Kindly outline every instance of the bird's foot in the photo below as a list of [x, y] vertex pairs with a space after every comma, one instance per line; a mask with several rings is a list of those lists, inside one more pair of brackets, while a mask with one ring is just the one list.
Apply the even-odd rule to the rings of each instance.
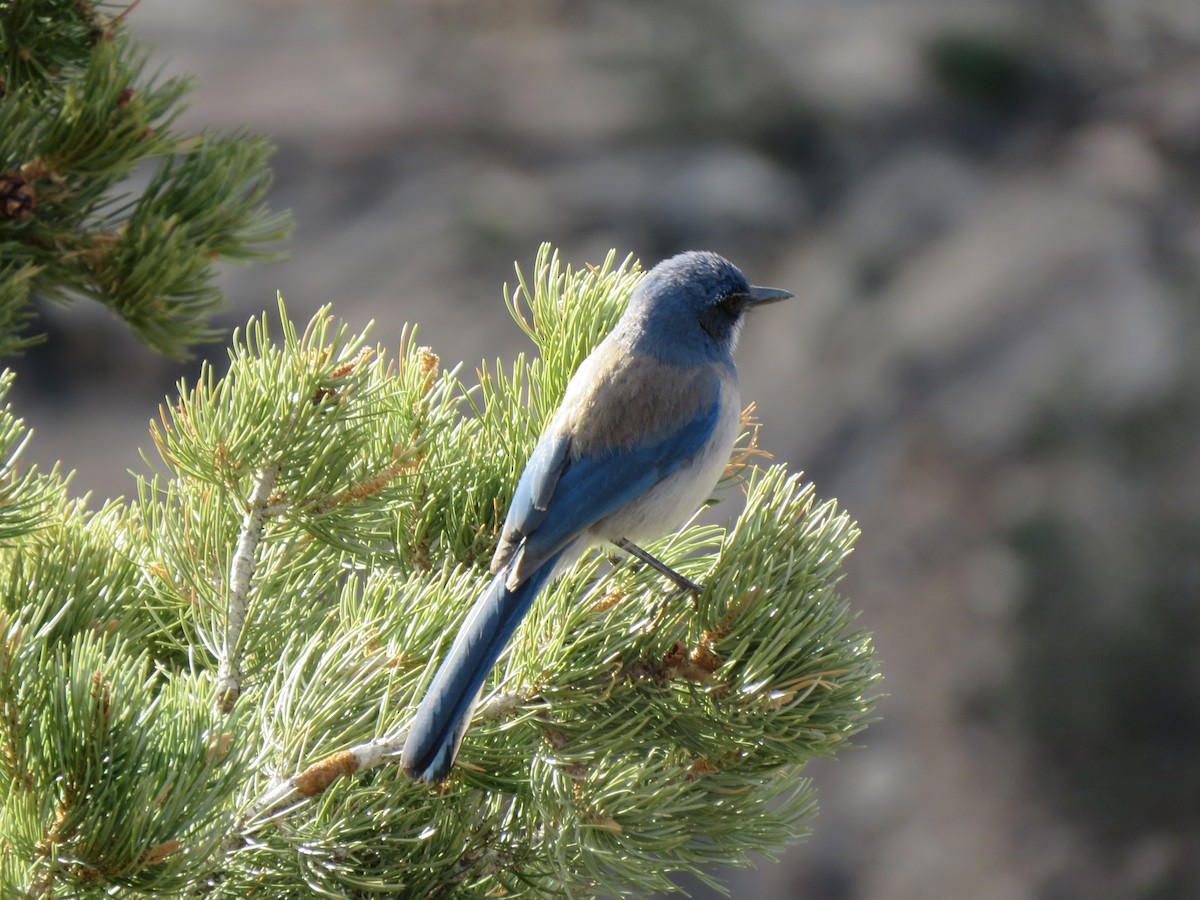
[[613, 542], [619, 547], [669, 579], [679, 588], [683, 594], [690, 594], [695, 602], [706, 588], [676, 571], [627, 539], [621, 538]]

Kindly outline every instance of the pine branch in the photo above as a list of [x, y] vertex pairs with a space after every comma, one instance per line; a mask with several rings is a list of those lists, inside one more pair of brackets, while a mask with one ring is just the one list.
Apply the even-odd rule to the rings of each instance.
[[[279, 255], [273, 246], [289, 232], [287, 217], [270, 214], [265, 201], [270, 182], [268, 143], [252, 135], [181, 134], [173, 127], [190, 87], [187, 79], [145, 76], [146, 57], [126, 36], [125, 18], [132, 6], [112, 17], [110, 5], [86, 0], [24, 0], [0, 5], [0, 355], [12, 354], [38, 337], [24, 332], [33, 295], [59, 301], [84, 296], [106, 305], [152, 348], [181, 357], [192, 343], [222, 336], [207, 324], [213, 312], [225, 306], [222, 293], [214, 283], [216, 263], [223, 259], [243, 262]], [[129, 178], [136, 168], [150, 165], [154, 174], [141, 194], [131, 196]]]
[[[0, 555], [0, 895], [310, 896], [637, 893], [673, 889], [670, 873], [741, 864], [803, 836], [814, 810], [812, 788], [799, 772], [806, 760], [840, 750], [865, 723], [876, 673], [870, 647], [835, 588], [858, 530], [846, 515], [781, 466], [756, 469], [757, 432], [750, 420], [732, 471], [746, 493], [745, 510], [727, 526], [691, 524], [645, 549], [707, 589], [699, 598], [681, 597], [668, 578], [623, 556], [590, 555], [542, 594], [493, 674], [451, 780], [434, 789], [405, 777], [394, 763], [415, 702], [466, 612], [490, 578], [486, 564], [522, 464], [577, 364], [616, 318], [641, 274], [629, 259], [575, 273], [546, 248], [505, 299], [538, 348], [537, 359], [480, 367], [478, 381], [465, 383], [407, 331], [395, 357], [321, 313], [301, 332], [280, 307], [278, 327], [254, 320], [236, 337], [224, 378], [206, 365], [150, 427], [158, 474], [140, 481], [137, 498], [90, 512], [55, 480], [15, 477], [16, 523]], [[0, 450], [25, 440], [18, 424], [0, 422]]]
[[245, 624], [250, 583], [254, 570], [256, 552], [268, 513], [269, 502], [279, 470], [278, 464], [270, 463], [255, 475], [252, 489], [234, 553], [229, 578], [228, 601], [223, 640], [218, 659], [217, 682], [218, 688], [217, 703], [220, 712], [229, 713], [241, 692], [241, 673], [238, 661], [239, 646]]

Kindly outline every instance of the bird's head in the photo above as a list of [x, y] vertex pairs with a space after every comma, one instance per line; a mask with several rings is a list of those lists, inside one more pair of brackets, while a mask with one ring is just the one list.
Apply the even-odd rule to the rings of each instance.
[[663, 261], [650, 270], [634, 291], [621, 323], [622, 338], [633, 342], [639, 351], [649, 353], [665, 361], [680, 364], [702, 363], [729, 357], [734, 349], [745, 313], [751, 308], [791, 297], [791, 293], [783, 290], [752, 286], [736, 266], [717, 254], [704, 251], [689, 251]]

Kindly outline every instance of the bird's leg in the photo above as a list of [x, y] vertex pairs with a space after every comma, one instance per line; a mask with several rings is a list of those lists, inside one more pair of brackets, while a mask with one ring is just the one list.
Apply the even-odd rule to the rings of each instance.
[[682, 575], [630, 541], [624, 538], [618, 538], [613, 543], [669, 579], [685, 591], [697, 596], [704, 592], [704, 587]]

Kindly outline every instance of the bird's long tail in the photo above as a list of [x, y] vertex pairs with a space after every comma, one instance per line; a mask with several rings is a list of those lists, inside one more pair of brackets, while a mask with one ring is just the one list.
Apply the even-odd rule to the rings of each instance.
[[483, 682], [541, 589], [551, 577], [561, 554], [555, 554], [513, 590], [507, 589], [508, 566], [499, 571], [485, 592], [475, 603], [415, 713], [402, 753], [401, 766], [412, 777], [431, 782], [440, 781], [448, 774], [471, 719]]

